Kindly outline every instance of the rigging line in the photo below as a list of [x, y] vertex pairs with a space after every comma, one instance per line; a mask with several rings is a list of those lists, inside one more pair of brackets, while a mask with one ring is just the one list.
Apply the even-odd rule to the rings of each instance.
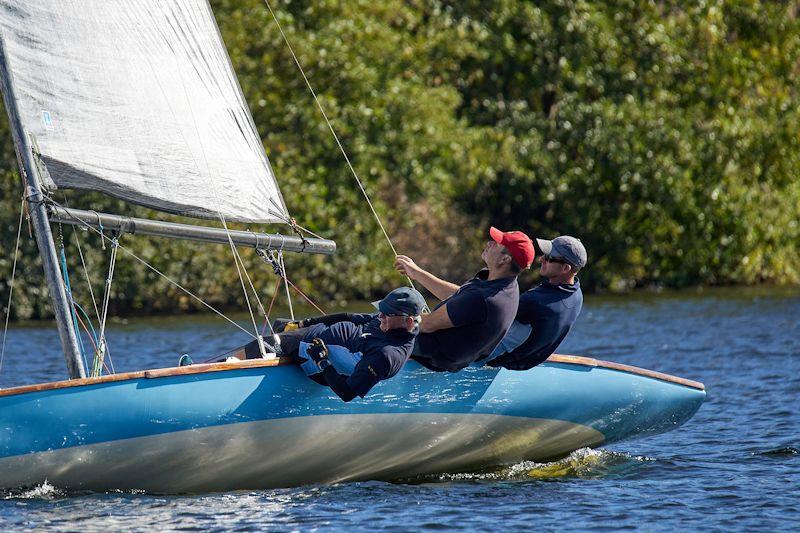
[[[92, 328], [92, 332], [95, 336], [95, 341], [94, 345], [95, 351], [95, 355], [93, 359], [92, 371], [93, 375], [96, 371], [101, 369], [98, 365], [98, 358], [100, 363], [108, 370], [108, 366], [104, 362], [104, 356], [107, 355], [113, 369], [113, 362], [105, 340], [104, 327], [101, 327], [101, 335], [98, 339], [90, 318], [76, 302], [73, 302], [78, 309], [83, 313], [89, 326]], [[78, 234], [78, 228], [73, 226], [72, 230], [84, 273], [86, 282], [96, 316], [99, 322], [101, 317], [98, 307], [83, 253], [82, 248]], [[103, 357], [99, 357], [98, 345], [103, 349]], [[105, 242], [101, 240], [102, 249], [105, 250]], [[67, 200], [66, 195], [64, 195], [64, 202], [66, 206]], [[101, 224], [100, 230], [102, 234], [103, 229]], [[98, 214], [98, 221], [101, 219]]]
[[290, 316], [291, 320], [295, 321], [295, 317], [289, 289], [289, 282], [285, 267], [283, 254], [282, 250], [279, 250], [278, 255], [278, 259], [281, 269], [285, 283], [285, 287], [287, 300], [289, 308]]
[[263, 336], [268, 326], [274, 336], [275, 332], [270, 322], [269, 317], [272, 310], [277, 297], [280, 291], [280, 284], [282, 280], [279, 276], [273, 291], [273, 296], [271, 300], [270, 305], [266, 313], [265, 318], [265, 323], [261, 331], [261, 335]]
[[151, 265], [123, 246], [119, 245], [120, 249], [128, 255], [132, 257], [157, 274], [196, 300], [204, 306], [225, 320], [251, 337], [256, 338], [256, 336], [251, 332], [247, 330], [209, 304], [174, 280]]
[[[235, 253], [242, 265], [243, 270], [258, 305], [258, 307], [261, 313], [268, 322], [269, 316], [265, 310], [262, 302], [254, 285], [247, 269], [245, 268], [244, 263], [238, 250], [239, 249], [234, 248]], [[255, 318], [254, 320], [254, 326], [255, 324]]]
[[258, 329], [248, 293], [242, 274], [243, 269], [253, 291], [256, 296], [259, 307], [263, 308], [248, 273], [228, 230], [224, 217], [220, 212], [220, 217], [223, 223], [233, 255], [235, 263], [251, 319], [260, 353], [263, 358], [267, 358], [266, 348], [262, 338], [258, 333]]
[[[80, 317], [79, 314], [77, 317], [80, 324], [83, 328], [89, 338], [90, 342], [92, 342], [93, 347], [97, 352], [97, 346], [92, 338], [91, 332], [90, 331], [86, 324]], [[104, 363], [103, 365], [109, 373], [113, 373], [108, 369], [108, 366]], [[82, 312], [88, 321], [88, 315], [81, 309]], [[77, 303], [75, 307], [80, 307]], [[90, 377], [96, 377], [95, 375]], [[88, 324], [91, 326], [91, 323]]]
[[[232, 239], [226, 220], [223, 214], [218, 211], [219, 217], [227, 236], [229, 245], [231, 250], [245, 297], [248, 308], [253, 322], [254, 328], [257, 332], [257, 328], [255, 324], [255, 319], [252, 310], [242, 274], [241, 269], [246, 269], [244, 264]], [[215, 196], [217, 196], [216, 191], [214, 192]]]
[[64, 282], [64, 286], [67, 297], [70, 303], [70, 310], [73, 320], [73, 325], [76, 336], [78, 340], [84, 365], [84, 370], [88, 372], [89, 368], [86, 356], [86, 352], [78, 324], [78, 314], [75, 308], [76, 302], [72, 290], [69, 275], [63, 233], [63, 226], [59, 221], [59, 231], [60, 251], [62, 275]]
[[102, 314], [99, 318], [100, 322], [100, 330], [98, 344], [96, 347], [92, 370], [92, 377], [98, 377], [102, 371], [102, 367], [107, 346], [107, 342], [105, 336], [105, 331], [107, 320], [112, 285], [115, 272], [116, 262], [119, 244], [118, 239], [115, 235], [111, 242], [111, 249], [108, 273], [105, 282], [104, 293], [102, 307]]
[[76, 243], [78, 249], [88, 288], [92, 301], [95, 312], [98, 319], [100, 318], [100, 314], [97, 305], [96, 300], [91, 283], [87, 267], [85, 261], [80, 242], [77, 232], [77, 228], [73, 226], [73, 231], [74, 239]]
[[[122, 245], [118, 244], [119, 248], [125, 253], [139, 262], [184, 292], [235, 327], [254, 338], [256, 337], [253, 333], [247, 330], [215, 308], [174, 280]], [[62, 208], [66, 213], [79, 224], [100, 235], [102, 239], [111, 241], [111, 239], [87, 223], [71, 214], [69, 210], [47, 195], [46, 199], [58, 207]]]
[[[100, 321], [101, 317], [96, 301], [88, 271], [82, 251], [77, 227], [73, 227], [73, 233], [85, 275], [87, 284], [97, 319]], [[113, 370], [113, 361], [103, 333], [102, 336], [102, 344], [104, 351], [104, 355], [107, 355], [112, 368]], [[75, 305], [83, 312], [87, 321], [94, 332], [94, 329], [90, 318], [86, 312], [76, 303]], [[101, 341], [95, 333], [98, 345], [99, 345]], [[105, 242], [102, 247], [105, 251]], [[103, 363], [103, 366], [109, 367]], [[93, 367], [95, 365], [93, 361]]]
[[[268, 213], [282, 221], [289, 226], [293, 226], [307, 233], [316, 238], [323, 239], [323, 237], [304, 227], [297, 223], [293, 218], [285, 216], [269, 208], [266, 209]], [[270, 200], [273, 204], [273, 205], [277, 205], [271, 197]]]
[[297, 292], [310, 304], [319, 312], [323, 315], [327, 314], [323, 310], [302, 291], [293, 283], [287, 277], [287, 281], [296, 292]]
[[2, 349], [0, 352], [0, 372], [2, 372], [6, 342], [6, 338], [11, 311], [12, 300], [18, 253], [24, 214], [25, 196], [23, 192], [20, 208], [20, 214], [14, 255], [7, 308], [2, 344]]
[[293, 59], [314, 99], [346, 162], [382, 231], [391, 249], [395, 256], [397, 255], [395, 248], [378, 215], [367, 193], [344, 148], [312, 86], [294, 51], [285, 34], [281, 25], [268, 0], [264, 0], [266, 6], [272, 16], [285, 43], [291, 54]]
[[[266, 350], [261, 337], [258, 333], [258, 328], [244, 281], [242, 274], [242, 268], [246, 273], [246, 268], [240, 257], [233, 241], [225, 218], [221, 210], [217, 210], [217, 214], [224, 228], [234, 259], [240, 281], [252, 323], [255, 335], [254, 336], [258, 341], [259, 349], [262, 357], [266, 358]], [[214, 182], [203, 142], [200, 133], [196, 118], [193, 112], [191, 114], [193, 126], [198, 139], [207, 177], [211, 183], [211, 190], [217, 201], [217, 205], [221, 205], [219, 198], [219, 193]], [[192, 103], [188, 96], [182, 74], [179, 69], [180, 78], [184, 91], [184, 96], [191, 112], [193, 111]]]
[[[218, 192], [213, 183], [206, 153], [200, 134], [195, 115], [192, 112], [192, 123], [194, 127], [195, 133], [199, 142], [204, 164], [206, 170], [206, 174], [212, 182], [211, 187], [219, 205], [219, 197]], [[247, 333], [257, 339], [260, 339], [257, 326], [255, 320], [244, 283], [238, 263], [236, 263], [237, 270], [243, 289], [253, 324], [255, 335]], [[234, 261], [236, 262], [236, 251], [230, 233], [223, 215], [220, 211], [216, 211], [221, 220], [227, 235], [230, 245], [234, 251]], [[166, 93], [161, 83], [159, 78], [155, 76], [156, 81], [164, 99], [168, 104], [169, 110], [174, 120], [178, 121], [175, 112], [169, 101], [166, 97]], [[179, 74], [186, 102], [190, 110], [192, 110], [192, 103], [188, 95], [182, 72], [179, 67], [175, 69]], [[186, 292], [221, 316], [235, 325], [235, 323], [214, 309], [197, 297], [187, 291]], [[152, 72], [155, 74], [155, 70], [149, 57], [146, 53], [143, 56], [147, 62]], [[188, 139], [181, 131], [180, 134], [185, 144], [189, 146]], [[261, 350], [262, 356], [266, 353], [262, 345], [263, 343], [259, 340], [259, 345]], [[195, 165], [197, 171], [202, 177], [202, 172], [199, 166]], [[245, 330], [236, 324], [239, 329]], [[162, 275], [161, 273], [154, 269], [157, 272]], [[213, 13], [210, 15], [213, 17]], [[150, 265], [146, 265], [151, 268]], [[123, 248], [124, 251], [128, 252]]]
[[[279, 21], [268, 0], [263, 0], [272, 17], [290, 53], [317, 105], [343, 156], [348, 166], [368, 204], [394, 256], [398, 254], [379, 216], [370, 199], [339, 138], [320, 101], [294, 51]], [[405, 276], [410, 286], [415, 289], [414, 283], [409, 276]], [[429, 310], [426, 302], [424, 309]]]

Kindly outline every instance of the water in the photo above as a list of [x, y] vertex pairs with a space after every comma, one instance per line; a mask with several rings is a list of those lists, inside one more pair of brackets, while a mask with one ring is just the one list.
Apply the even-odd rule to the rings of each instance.
[[[69, 494], [49, 485], [0, 495], [0, 524], [6, 529], [50, 528], [63, 530], [174, 529], [250, 530], [363, 529], [381, 527], [396, 529], [476, 529], [513, 528], [574, 529], [717, 530], [797, 530], [800, 525], [800, 299], [799, 291], [730, 289], [693, 293], [611, 298], [588, 297], [583, 315], [559, 352], [592, 356], [654, 369], [705, 382], [708, 400], [692, 420], [674, 432], [599, 450], [580, 450], [559, 462], [547, 464], [525, 463], [478, 473], [456, 473], [400, 483], [369, 482], [194, 496], [155, 496], [135, 493]], [[212, 319], [151, 319], [113, 324], [109, 335], [116, 371], [173, 365], [180, 353], [189, 352], [198, 360], [244, 341], [243, 335]], [[10, 330], [0, 381], [2, 387], [64, 378], [64, 365], [54, 330], [37, 325]]]

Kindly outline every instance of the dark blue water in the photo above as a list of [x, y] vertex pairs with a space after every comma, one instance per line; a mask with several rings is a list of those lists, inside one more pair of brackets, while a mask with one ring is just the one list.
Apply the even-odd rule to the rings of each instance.
[[[546, 464], [524, 463], [479, 474], [459, 473], [401, 483], [369, 482], [251, 492], [172, 497], [128, 493], [69, 494], [49, 485], [1, 496], [0, 525], [17, 529], [45, 527], [70, 530], [163, 529], [364, 529], [376, 527], [399, 529], [473, 529], [524, 528], [565, 529], [726, 530], [800, 530], [800, 294], [796, 291], [754, 290], [726, 290], [701, 293], [610, 298], [588, 297], [584, 313], [559, 352], [597, 357], [654, 369], [705, 382], [709, 398], [691, 422], [670, 433], [599, 450], [580, 450], [560, 462]], [[173, 365], [179, 353], [191, 352], [197, 360], [246, 340], [243, 335], [217, 321], [153, 319], [114, 324], [109, 335], [116, 371]], [[11, 329], [0, 379], [0, 387], [64, 378], [64, 365], [53, 329], [39, 326]]]

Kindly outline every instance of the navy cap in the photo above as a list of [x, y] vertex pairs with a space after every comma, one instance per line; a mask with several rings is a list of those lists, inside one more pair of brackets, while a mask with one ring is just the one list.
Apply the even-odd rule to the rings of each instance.
[[400, 287], [392, 291], [385, 297], [381, 300], [372, 302], [373, 306], [386, 315], [397, 315], [416, 316], [421, 314], [425, 306], [425, 301], [422, 295], [415, 289], [408, 287]]
[[542, 239], [536, 239], [536, 243], [543, 254], [562, 259], [574, 266], [581, 268], [585, 266], [587, 262], [587, 253], [584, 246], [579, 239], [569, 236], [559, 236], [551, 241]]

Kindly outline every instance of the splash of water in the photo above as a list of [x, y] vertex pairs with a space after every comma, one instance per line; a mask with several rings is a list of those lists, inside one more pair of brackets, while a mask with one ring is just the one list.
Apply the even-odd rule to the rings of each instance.
[[30, 499], [53, 500], [66, 496], [66, 492], [56, 487], [45, 480], [42, 484], [30, 489], [22, 489], [15, 491], [9, 491], [3, 494], [3, 499]]
[[540, 480], [554, 480], [576, 478], [584, 478], [589, 479], [613, 477], [624, 475], [644, 463], [656, 460], [651, 458], [606, 450], [598, 450], [587, 448], [582, 448], [573, 452], [565, 458], [553, 462], [539, 463], [532, 461], [524, 461], [511, 466], [474, 473], [467, 473], [445, 474], [438, 477], [439, 481], [485, 480], [492, 481], [511, 480], [518, 481], [535, 479]]

